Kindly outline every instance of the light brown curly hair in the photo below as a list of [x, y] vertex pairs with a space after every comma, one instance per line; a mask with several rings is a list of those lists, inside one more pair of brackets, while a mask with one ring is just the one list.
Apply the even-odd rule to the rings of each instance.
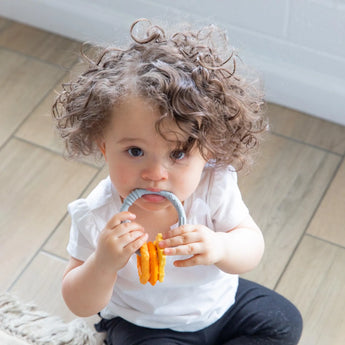
[[[97, 144], [109, 122], [114, 108], [122, 99], [130, 94], [137, 94], [159, 106], [161, 115], [156, 124], [156, 130], [164, 137], [161, 130], [164, 119], [173, 120], [181, 131], [187, 135], [188, 141], [179, 144], [186, 152], [196, 145], [205, 159], [210, 160], [217, 166], [233, 165], [239, 171], [249, 160], [248, 152], [258, 145], [260, 135], [266, 128], [263, 113], [263, 95], [260, 90], [238, 73], [236, 66], [237, 55], [226, 46], [226, 52], [215, 46], [214, 38], [216, 34], [226, 42], [226, 36], [220, 29], [214, 26], [205, 27], [198, 31], [188, 30], [167, 36], [161, 27], [152, 25], [147, 19], [139, 19], [132, 24], [130, 32], [133, 41], [126, 50], [113, 47], [106, 48], [95, 61], [88, 58], [89, 68], [75, 80], [63, 85], [63, 90], [53, 105], [53, 114], [56, 120], [59, 133], [64, 138], [68, 154], [72, 157], [100, 153]], [[141, 38], [134, 34], [139, 24], [148, 26]], [[220, 58], [225, 52], [227, 59]]]

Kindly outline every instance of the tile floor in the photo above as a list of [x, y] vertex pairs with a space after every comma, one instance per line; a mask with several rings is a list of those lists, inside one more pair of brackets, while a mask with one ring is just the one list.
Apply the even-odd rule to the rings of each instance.
[[[68, 237], [69, 221], [66, 212], [67, 203], [88, 193], [106, 174], [106, 169], [101, 162], [73, 162], [64, 160], [62, 146], [54, 135], [50, 112], [54, 92], [68, 76], [68, 70], [75, 68], [80, 43], [24, 25], [0, 17], [0, 244], [0, 292], [8, 291], [17, 295], [24, 301], [34, 301], [42, 309], [61, 316], [67, 321], [75, 318], [64, 305], [60, 292], [61, 277], [68, 257], [65, 250]], [[272, 129], [261, 149], [257, 163], [250, 174], [239, 176], [240, 184], [244, 198], [265, 235], [267, 249], [264, 259], [258, 268], [245, 276], [278, 291], [293, 301], [303, 313], [305, 325], [301, 345], [343, 345], [345, 341], [345, 128], [274, 104], [269, 104], [268, 111]]]

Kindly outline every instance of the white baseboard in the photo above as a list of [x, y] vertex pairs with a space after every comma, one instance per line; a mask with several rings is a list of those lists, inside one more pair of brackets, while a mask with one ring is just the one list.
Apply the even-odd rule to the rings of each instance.
[[[128, 30], [130, 23], [136, 19], [131, 11], [126, 12], [124, 5], [108, 7], [92, 0], [1, 0], [0, 15], [56, 33], [64, 36], [82, 41], [101, 42], [113, 42], [116, 36], [117, 43], [121, 43], [121, 37], [128, 37]], [[263, 52], [257, 52], [255, 65], [260, 67], [266, 88], [267, 100], [279, 104], [334, 122], [345, 125], [345, 81], [335, 75], [330, 76], [322, 73], [318, 74], [310, 70], [298, 70], [298, 65], [289, 66], [278, 61], [274, 61], [269, 57], [260, 58]], [[119, 1], [115, 2], [120, 5]]]
[[266, 59], [265, 62], [261, 61], [258, 62], [262, 69], [262, 73], [264, 77], [267, 101], [279, 104], [323, 119], [329, 121], [340, 124], [345, 126], [345, 81], [341, 78], [327, 74], [327, 69], [324, 70], [325, 73], [317, 73], [312, 70], [301, 69], [294, 65], [281, 64], [275, 60], [268, 64]]
[[[118, 12], [114, 9], [110, 10], [104, 6], [97, 4], [97, 1], [87, 0], [1, 0], [0, 15], [24, 23], [49, 31], [77, 40], [95, 42], [99, 43], [108, 42], [114, 39], [117, 29], [128, 28], [127, 22], [131, 20], [126, 13]], [[119, 34], [116, 36], [120, 37], [123, 35]]]

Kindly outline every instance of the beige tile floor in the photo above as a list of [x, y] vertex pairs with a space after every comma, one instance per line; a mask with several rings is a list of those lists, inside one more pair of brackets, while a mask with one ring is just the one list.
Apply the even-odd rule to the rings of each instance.
[[[67, 321], [75, 318], [64, 305], [60, 292], [61, 276], [68, 258], [65, 249], [68, 238], [69, 222], [66, 212], [67, 203], [89, 192], [98, 181], [106, 176], [106, 168], [98, 161], [71, 162], [64, 159], [62, 146], [54, 135], [50, 112], [54, 92], [68, 76], [68, 69], [75, 68], [80, 43], [24, 25], [0, 18], [0, 246], [0, 292], [8, 291], [18, 295], [24, 301], [33, 301], [44, 310], [59, 315]], [[272, 130], [263, 145], [256, 164], [250, 174], [240, 176], [240, 184], [244, 198], [265, 235], [266, 243], [266, 253], [260, 267], [245, 276], [276, 290], [292, 300], [300, 309], [304, 317], [305, 327], [300, 345], [344, 345], [345, 338], [345, 128], [274, 104], [269, 104], [268, 109]]]

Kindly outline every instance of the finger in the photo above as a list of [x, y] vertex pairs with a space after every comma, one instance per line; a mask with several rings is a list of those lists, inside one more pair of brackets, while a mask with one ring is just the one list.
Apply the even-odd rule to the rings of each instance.
[[187, 259], [183, 260], [178, 260], [174, 261], [174, 266], [177, 267], [189, 267], [199, 265], [203, 264], [202, 263], [201, 256], [199, 255], [195, 255]]
[[134, 241], [135, 241], [139, 238], [143, 236], [144, 236], [145, 233], [142, 231], [138, 230], [134, 230], [125, 234], [118, 238], [118, 241], [121, 246], [124, 247], [129, 246], [127, 245]]
[[137, 234], [138, 236], [136, 237], [135, 235], [130, 238], [127, 239], [127, 243], [124, 246], [125, 249], [132, 253], [136, 252], [148, 239], [148, 234], [146, 233], [140, 233], [142, 234]]
[[111, 229], [126, 221], [133, 221], [136, 217], [136, 215], [130, 212], [126, 211], [125, 212], [121, 212], [117, 214], [116, 214], [109, 220], [107, 224], [107, 228]]
[[176, 236], [181, 235], [188, 232], [194, 231], [196, 227], [195, 226], [190, 224], [186, 224], [186, 225], [181, 226], [170, 230], [163, 234], [163, 239], [168, 239]]
[[169, 247], [164, 249], [164, 254], [169, 255], [196, 255], [201, 254], [204, 252], [202, 243], [198, 242], [194, 242], [182, 245], [181, 245], [174, 247]]
[[116, 235], [119, 239], [120, 238], [135, 231], [140, 231], [142, 235], [143, 231], [144, 233], [144, 227], [139, 224], [135, 222], [131, 222], [129, 223], [121, 223], [115, 227], [110, 230], [114, 233], [115, 237]]
[[163, 249], [164, 248], [169, 248], [181, 246], [201, 241], [201, 236], [199, 232], [195, 231], [191, 231], [189, 232], [184, 232], [179, 235], [166, 239], [160, 242], [159, 243], [159, 247]]

